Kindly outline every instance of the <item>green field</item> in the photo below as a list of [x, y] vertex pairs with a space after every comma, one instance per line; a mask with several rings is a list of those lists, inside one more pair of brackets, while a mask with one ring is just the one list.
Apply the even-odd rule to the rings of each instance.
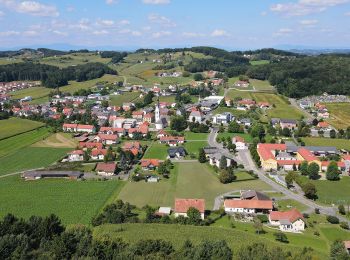
[[286, 211], [291, 209], [292, 208], [296, 208], [300, 211], [302, 212], [308, 209], [304, 204], [298, 202], [298, 201], [287, 199], [282, 199], [284, 200], [279, 200], [275, 202], [277, 207], [279, 211]]
[[166, 144], [161, 144], [158, 142], [152, 142], [154, 143], [150, 144], [143, 157], [143, 158], [148, 159], [156, 159], [165, 160], [168, 154], [167, 151], [169, 148], [169, 146], [164, 145]]
[[301, 139], [305, 142], [305, 145], [310, 146], [333, 146], [337, 148], [338, 149], [345, 149], [350, 150], [350, 140], [342, 139], [333, 139], [327, 138], [309, 137], [305, 137]]
[[64, 68], [69, 66], [73, 66], [77, 65], [84, 64], [91, 62], [98, 62], [106, 64], [110, 62], [112, 60], [109, 58], [101, 58], [100, 54], [90, 53], [72, 53], [74, 54], [70, 54], [54, 57], [48, 57], [44, 58], [39, 62], [41, 63], [61, 67], [59, 68]]
[[226, 97], [227, 97], [233, 100], [234, 99], [239, 97], [243, 99], [249, 99], [253, 98], [251, 96], [251, 91], [240, 91], [232, 89], [230, 89], [227, 93]]
[[0, 158], [3, 156], [16, 152], [18, 149], [23, 148], [39, 141], [44, 139], [49, 136], [49, 130], [46, 128], [41, 128], [15, 136], [2, 140], [0, 140]]
[[316, 186], [317, 189], [318, 201], [325, 204], [340, 204], [349, 205], [350, 203], [350, 177], [344, 177], [339, 181], [333, 181], [335, 182], [325, 180], [321, 180], [313, 181], [313, 182]]
[[36, 215], [45, 216], [53, 213], [59, 216], [64, 224], [77, 224], [75, 223], [89, 224], [93, 216], [101, 210], [101, 209], [110, 198], [117, 195], [124, 183], [117, 181], [78, 181], [57, 179], [47, 180], [25, 181], [21, 179], [17, 175], [0, 179], [0, 203], [1, 207], [0, 216], [2, 217], [9, 212], [18, 216], [28, 218], [32, 215]]
[[120, 106], [125, 102], [129, 102], [133, 101], [139, 97], [140, 95], [140, 93], [138, 92], [127, 92], [120, 95], [116, 95], [110, 96], [110, 104], [116, 106]]
[[254, 66], [261, 65], [269, 64], [271, 62], [268, 60], [258, 60], [254, 61], [250, 61], [250, 64]]
[[331, 124], [338, 129], [344, 129], [350, 126], [350, 103], [326, 103], [327, 109], [329, 110], [330, 116], [329, 123]]
[[16, 118], [17, 117], [12, 117], [6, 120], [0, 120], [0, 130], [1, 128], [0, 135], [0, 140], [6, 138], [25, 132], [36, 129], [44, 125], [43, 123], [24, 119]]
[[246, 133], [219, 133], [218, 136], [220, 138], [226, 137], [225, 138], [229, 137], [231, 138], [235, 136], [239, 136], [244, 138], [247, 143], [248, 141], [248, 143], [253, 141], [253, 139], [251, 135]]
[[250, 83], [254, 88], [255, 90], [264, 91], [274, 91], [274, 88], [270, 85], [269, 81], [265, 80], [264, 81], [262, 80], [250, 79]]
[[189, 132], [185, 132], [184, 134], [186, 142], [187, 141], [207, 141], [208, 137], [209, 134], [207, 133], [197, 133]]
[[215, 197], [226, 192], [243, 189], [269, 190], [271, 188], [263, 182], [259, 180], [244, 180], [250, 177], [245, 173], [237, 173], [238, 180], [243, 180], [245, 181], [239, 181], [229, 184], [221, 184], [210, 167], [205, 164], [196, 163], [190, 162], [192, 163], [175, 163], [175, 167], [171, 174], [170, 180], [162, 180], [158, 183], [134, 182], [128, 182], [120, 194], [119, 198], [137, 206], [141, 207], [147, 204], [155, 206], [173, 206], [174, 200], [176, 198], [204, 198], [206, 201], [206, 209], [212, 209]]
[[28, 147], [24, 147], [26, 148], [19, 149], [13, 153], [6, 156], [0, 157], [0, 175], [8, 174], [25, 170], [34, 169], [48, 166], [55, 162], [64, 156], [68, 151], [73, 149], [57, 148], [50, 148]]
[[193, 140], [195, 141], [186, 141], [183, 146], [184, 146], [186, 150], [189, 155], [193, 155], [197, 158], [199, 153], [199, 149], [203, 148], [208, 146], [208, 142], [206, 141], [199, 141]]
[[20, 90], [13, 92], [11, 92], [11, 95], [13, 99], [19, 99], [23, 98], [27, 96], [31, 96], [33, 100], [34, 101], [44, 97], [47, 97], [52, 90], [53, 89], [42, 87], [32, 87], [26, 89]]

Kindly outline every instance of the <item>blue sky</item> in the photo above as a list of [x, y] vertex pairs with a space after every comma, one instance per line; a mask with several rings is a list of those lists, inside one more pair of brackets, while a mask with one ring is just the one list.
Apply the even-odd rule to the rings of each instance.
[[124, 49], [132, 49], [140, 47], [178, 47], [204, 45], [223, 47], [229, 49], [252, 49], [285, 45], [296, 46], [325, 47], [349, 47], [350, 37], [350, 0], [192, 0], [63, 0], [57, 1], [45, 0], [22, 1], [18, 0], [0, 0], [0, 45], [2, 49], [29, 46], [48, 46], [57, 44], [83, 46], [88, 48], [109, 47]]

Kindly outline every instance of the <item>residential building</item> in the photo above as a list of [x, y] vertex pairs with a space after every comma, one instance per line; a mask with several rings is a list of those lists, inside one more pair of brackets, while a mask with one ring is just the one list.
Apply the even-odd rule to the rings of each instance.
[[105, 156], [107, 153], [107, 149], [93, 149], [92, 151], [91, 149], [90, 158], [93, 160], [103, 160]]
[[247, 150], [248, 148], [248, 146], [243, 137], [238, 136], [234, 136], [232, 139], [232, 143], [236, 145], [236, 150]]
[[174, 208], [175, 217], [177, 217], [182, 216], [187, 217], [187, 213], [190, 208], [194, 208], [198, 210], [199, 211], [201, 215], [201, 219], [204, 220], [205, 216], [205, 200], [203, 199], [175, 199], [175, 210]]
[[168, 154], [168, 158], [175, 159], [181, 159], [187, 155], [187, 152], [184, 147], [180, 146], [181, 147], [172, 147], [167, 150]]
[[224, 202], [224, 206], [226, 214], [227, 213], [240, 213], [247, 214], [266, 213], [271, 212], [273, 208], [273, 204], [272, 200], [244, 200], [230, 199], [226, 199]]
[[97, 163], [95, 170], [96, 171], [98, 175], [105, 176], [111, 176], [115, 175], [117, 168], [117, 164], [114, 162], [103, 163], [101, 162], [102, 163]]
[[196, 109], [193, 109], [189, 116], [189, 117], [188, 121], [191, 122], [196, 122], [201, 123], [204, 117], [203, 118], [203, 113], [200, 111]]
[[270, 225], [274, 226], [278, 226], [281, 231], [290, 232], [299, 232], [304, 231], [305, 227], [305, 221], [303, 215], [295, 208], [288, 211], [282, 212], [278, 211], [274, 211], [270, 212], [269, 217], [269, 221]]
[[216, 124], [222, 124], [226, 125], [228, 124], [236, 118], [232, 115], [232, 114], [228, 112], [225, 112], [221, 114], [217, 114], [212, 117], [213, 123]]
[[82, 150], [75, 150], [69, 153], [68, 154], [68, 161], [71, 162], [84, 161], [84, 151]]
[[141, 162], [141, 166], [143, 170], [154, 170], [159, 166], [160, 162], [158, 159], [142, 159]]

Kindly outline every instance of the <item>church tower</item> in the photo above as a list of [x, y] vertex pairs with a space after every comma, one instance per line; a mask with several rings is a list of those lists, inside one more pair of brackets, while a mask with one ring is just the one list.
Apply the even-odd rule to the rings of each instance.
[[160, 120], [160, 109], [159, 102], [159, 98], [158, 96], [157, 102], [155, 108], [155, 122], [161, 121]]

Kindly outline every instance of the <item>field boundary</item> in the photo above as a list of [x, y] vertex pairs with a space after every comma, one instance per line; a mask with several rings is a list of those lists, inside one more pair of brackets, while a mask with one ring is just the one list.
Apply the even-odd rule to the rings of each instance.
[[11, 138], [18, 136], [22, 134], [23, 134], [37, 130], [41, 128], [45, 128], [43, 127], [47, 128], [47, 126], [43, 125], [44, 126], [40, 126], [36, 128], [32, 129], [19, 133], [13, 135], [0, 139], [0, 141], [1, 141]]

